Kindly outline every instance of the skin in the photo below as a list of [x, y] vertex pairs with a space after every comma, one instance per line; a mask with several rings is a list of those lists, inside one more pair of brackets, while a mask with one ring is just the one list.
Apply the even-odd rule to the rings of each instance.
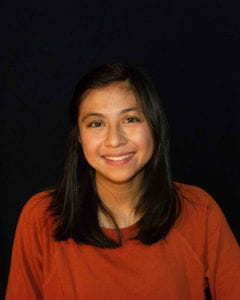
[[[134, 214], [134, 209], [141, 193], [141, 184], [145, 166], [152, 156], [154, 149], [154, 143], [151, 129], [139, 105], [133, 92], [129, 87], [128, 83], [124, 82], [117, 82], [107, 86], [89, 91], [81, 103], [79, 109], [79, 116], [78, 120], [79, 132], [79, 142], [81, 143], [85, 157], [88, 162], [96, 171], [96, 183], [99, 195], [106, 206], [110, 209], [117, 221], [120, 227], [125, 227], [136, 221], [139, 217]], [[103, 214], [100, 213], [100, 221], [106, 227], [112, 226]]]

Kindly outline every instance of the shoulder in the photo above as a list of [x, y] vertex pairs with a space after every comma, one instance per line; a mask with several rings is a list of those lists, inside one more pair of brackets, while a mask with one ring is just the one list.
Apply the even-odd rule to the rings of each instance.
[[23, 208], [22, 213], [33, 215], [40, 215], [45, 211], [47, 210], [49, 205], [52, 198], [51, 194], [52, 192], [51, 190], [47, 190], [36, 194], [31, 197], [26, 203]]
[[23, 225], [27, 227], [29, 226], [33, 226], [38, 227], [38, 226], [43, 227], [43, 225], [47, 225], [50, 221], [51, 220], [50, 213], [48, 210], [48, 208], [52, 198], [51, 194], [52, 192], [51, 190], [47, 190], [36, 194], [29, 199], [24, 206], [20, 215], [18, 223], [18, 227]]
[[181, 183], [176, 183], [177, 191], [177, 193], [180, 199], [182, 206], [183, 209], [182, 214], [187, 214], [185, 213], [190, 212], [194, 214], [192, 215], [206, 214], [214, 212], [217, 214], [222, 214], [221, 210], [219, 206], [213, 197], [206, 191], [199, 187], [191, 185], [189, 185]]
[[181, 202], [182, 209], [180, 215], [173, 228], [173, 232], [177, 234], [183, 238], [193, 248], [198, 252], [204, 251], [206, 241], [210, 236], [215, 235], [221, 232], [223, 227], [226, 228], [227, 222], [225, 217], [221, 209], [217, 203], [209, 193], [202, 189], [198, 187], [184, 184], [180, 183], [176, 183], [177, 191], [179, 197]]

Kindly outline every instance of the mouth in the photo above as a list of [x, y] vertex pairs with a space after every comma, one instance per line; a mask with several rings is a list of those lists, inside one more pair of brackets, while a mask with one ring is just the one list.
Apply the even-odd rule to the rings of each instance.
[[135, 153], [133, 152], [129, 153], [122, 154], [112, 155], [105, 155], [104, 158], [111, 161], [120, 161], [128, 159], [132, 157]]

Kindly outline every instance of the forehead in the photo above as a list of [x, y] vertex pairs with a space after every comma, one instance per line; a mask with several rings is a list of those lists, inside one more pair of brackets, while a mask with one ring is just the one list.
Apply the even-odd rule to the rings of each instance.
[[98, 112], [111, 111], [121, 109], [126, 109], [130, 107], [136, 107], [140, 110], [139, 102], [136, 97], [136, 95], [130, 85], [126, 82], [116, 82], [111, 84], [104, 87], [93, 89], [87, 92], [86, 96], [85, 96], [80, 104], [79, 109], [80, 114], [90, 110], [90, 111], [95, 110], [93, 111]]

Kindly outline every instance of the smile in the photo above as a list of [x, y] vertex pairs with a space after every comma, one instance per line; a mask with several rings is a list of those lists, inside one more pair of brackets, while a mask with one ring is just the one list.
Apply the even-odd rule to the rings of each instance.
[[131, 157], [135, 154], [134, 153], [131, 153], [127, 154], [119, 156], [106, 156], [103, 158], [114, 161], [119, 161], [130, 158]]

